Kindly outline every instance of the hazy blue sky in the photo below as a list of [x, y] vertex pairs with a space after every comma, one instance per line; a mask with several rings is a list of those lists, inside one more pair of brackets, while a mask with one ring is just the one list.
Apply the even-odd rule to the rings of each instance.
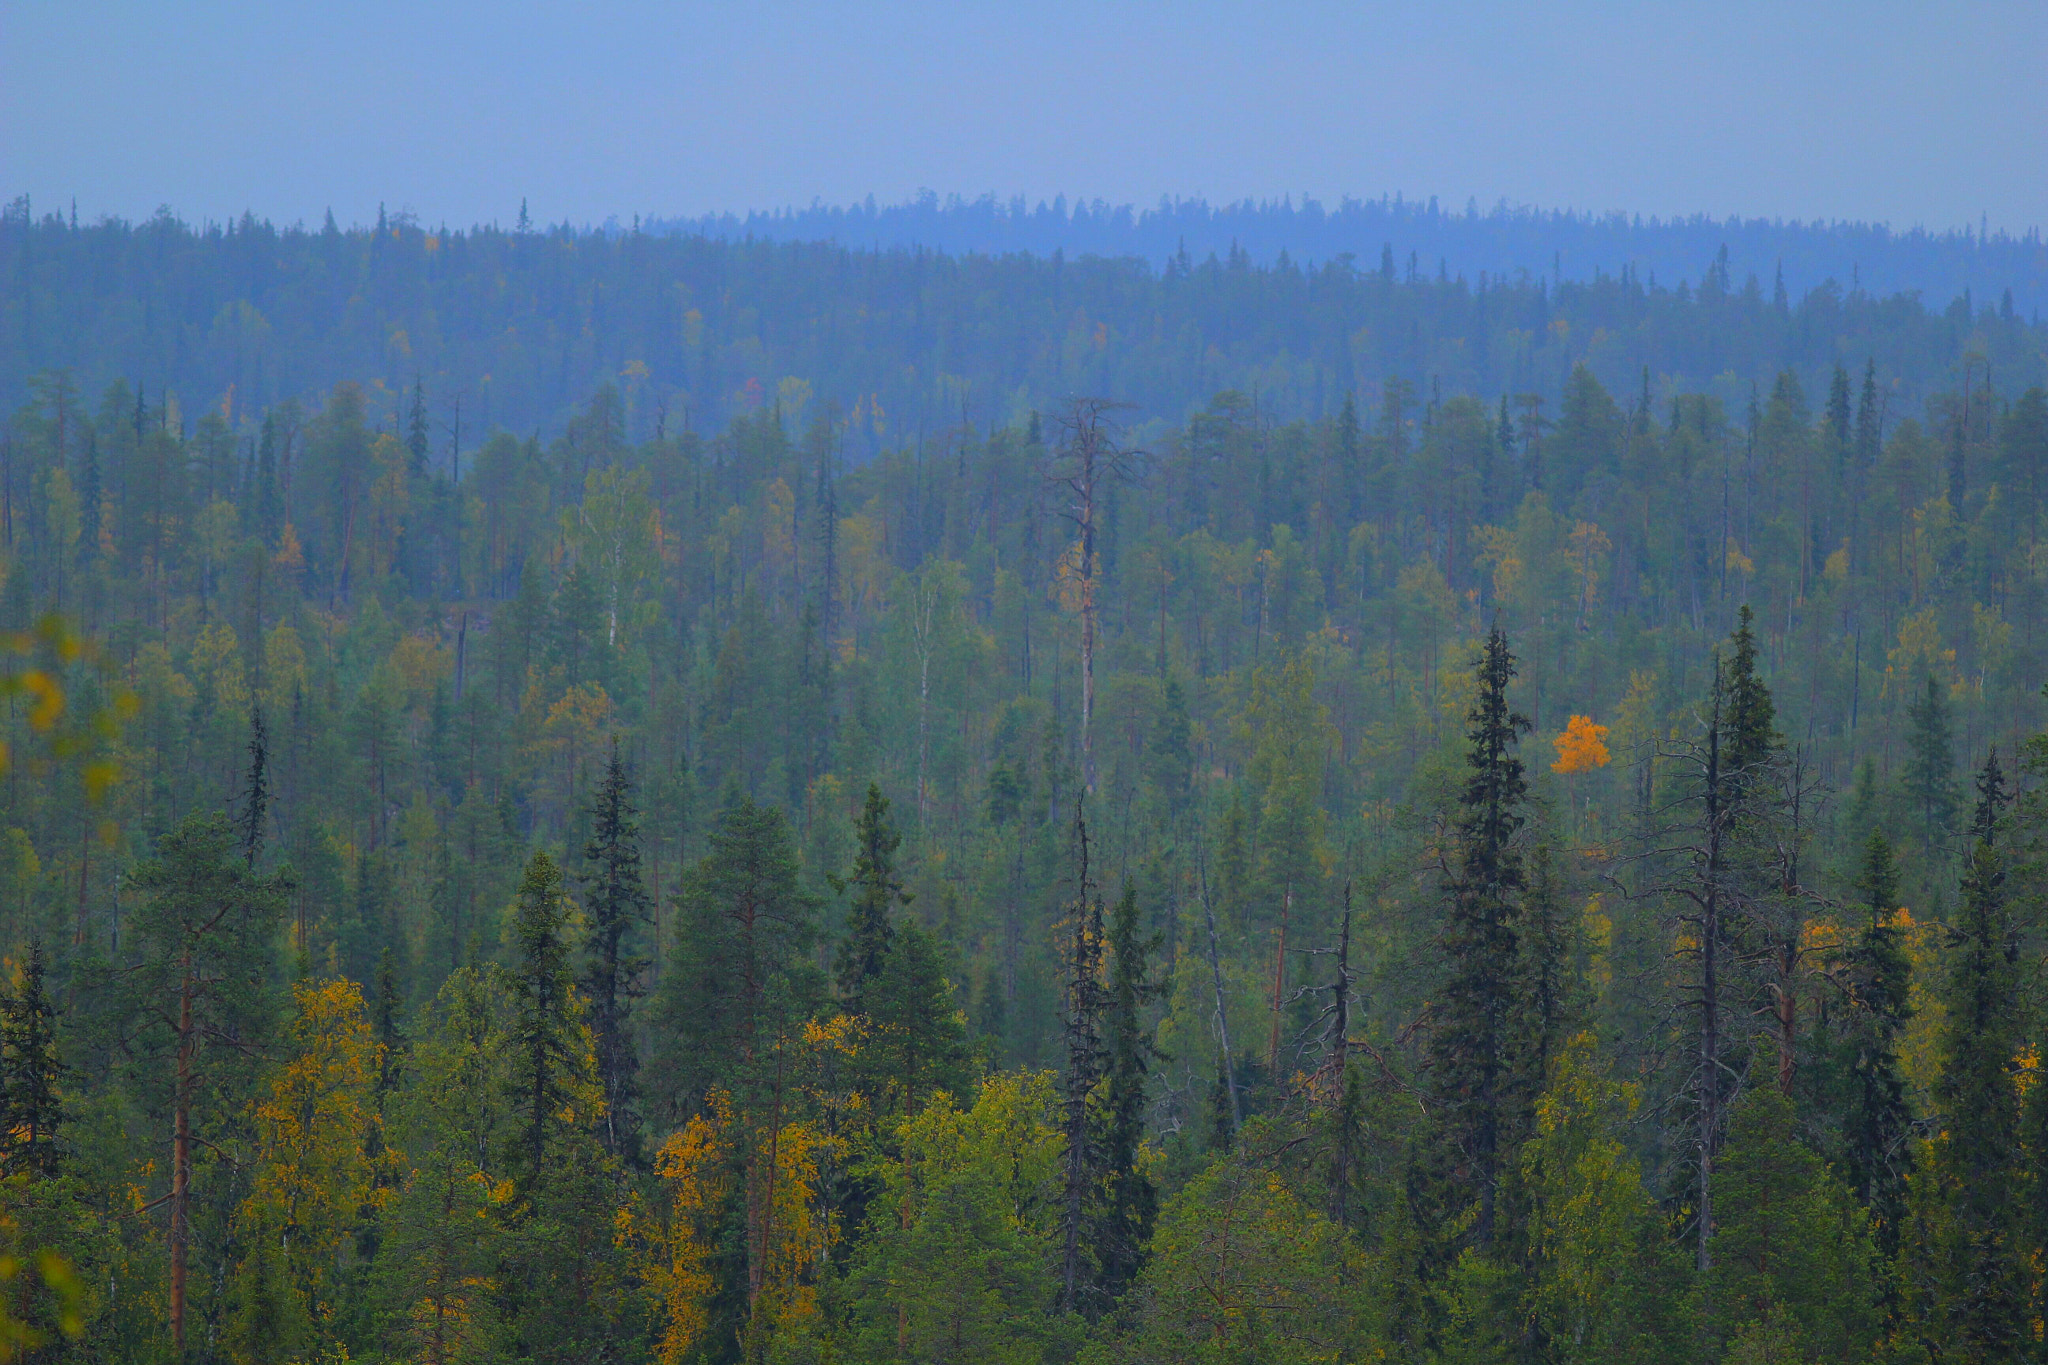
[[535, 0], [189, 0], [0, 0], [0, 193], [135, 217], [166, 203], [189, 218], [253, 211], [280, 220], [371, 219], [380, 201], [449, 223], [514, 218], [521, 196], [548, 222], [908, 196], [918, 190], [1153, 202], [1160, 196], [1407, 195], [1584, 209], [1868, 219], [1948, 228], [1980, 217], [2013, 231], [2048, 222], [2048, 6], [2040, 0], [1953, 3], [1497, 4], [927, 3], [539, 3]]

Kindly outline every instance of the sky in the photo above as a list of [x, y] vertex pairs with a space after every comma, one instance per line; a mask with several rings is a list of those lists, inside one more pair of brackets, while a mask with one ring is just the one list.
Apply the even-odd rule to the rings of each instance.
[[373, 221], [381, 204], [431, 223], [512, 222], [523, 198], [536, 221], [578, 223], [954, 193], [1154, 204], [1159, 198], [1408, 197], [1594, 211], [1868, 221], [1941, 229], [1987, 222], [2016, 234], [2048, 222], [2048, 5], [2037, 1], [1682, 4], [1593, 0], [1376, 4], [937, 0], [543, 3], [538, 0], [153, 0], [0, 0], [0, 194], [96, 216], [146, 217], [162, 204], [195, 221], [254, 213], [278, 222]]

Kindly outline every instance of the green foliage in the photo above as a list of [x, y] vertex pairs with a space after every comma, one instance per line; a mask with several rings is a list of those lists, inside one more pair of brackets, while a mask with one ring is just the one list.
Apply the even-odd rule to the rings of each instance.
[[513, 1062], [506, 1093], [513, 1112], [513, 1163], [523, 1195], [529, 1196], [556, 1171], [550, 1157], [567, 1122], [592, 1120], [599, 1103], [590, 1092], [590, 1044], [581, 1002], [574, 989], [571, 972], [570, 908], [562, 890], [559, 868], [543, 851], [529, 860], [509, 931], [515, 956], [508, 978], [514, 1007], [507, 1043]]
[[[1098, 263], [924, 259], [732, 245], [688, 255], [668, 241], [479, 233], [438, 239], [433, 318], [414, 311], [426, 236], [401, 223], [379, 238], [245, 232], [255, 372], [225, 376], [203, 327], [88, 405], [63, 371], [38, 377], [3, 432], [14, 488], [0, 626], [62, 606], [107, 642], [69, 657], [64, 630], [8, 636], [0, 811], [0, 1157], [8, 1310], [46, 1337], [76, 1320], [84, 1359], [164, 1359], [173, 1264], [184, 1265], [188, 1354], [409, 1361], [658, 1359], [1555, 1360], [2012, 1359], [2041, 1313], [2048, 1108], [2037, 1079], [2041, 740], [2010, 811], [1995, 769], [1967, 823], [1952, 776], [1964, 745], [2043, 726], [2048, 638], [2036, 585], [2048, 395], [1990, 389], [2039, 364], [2026, 324], [1843, 296], [1778, 308], [1713, 271], [1709, 287], [1462, 285], [1372, 271], [1184, 264], [1168, 280]], [[1134, 396], [1146, 475], [1104, 490], [1088, 582], [1047, 497], [1046, 393]], [[93, 238], [93, 252], [166, 251], [108, 280], [212, 269], [220, 244], [167, 223]], [[1548, 764], [1553, 737], [1605, 728], [1615, 763]], [[102, 317], [94, 364], [123, 351], [162, 301]], [[309, 341], [304, 288], [357, 300]], [[1095, 691], [1081, 723], [1084, 598]]]
[[1152, 1258], [1132, 1289], [1127, 1328], [1113, 1357], [1164, 1363], [1272, 1362], [1277, 1365], [1347, 1358], [1370, 1347], [1375, 1319], [1372, 1269], [1336, 1226], [1299, 1200], [1274, 1175], [1244, 1161], [1227, 1158], [1210, 1167], [1164, 1204], [1152, 1244]]
[[1733, 1359], [1760, 1348], [1756, 1335], [1766, 1330], [1783, 1336], [1794, 1360], [1843, 1360], [1868, 1357], [1878, 1326], [1866, 1217], [1815, 1154], [1802, 1145], [1792, 1104], [1772, 1088], [1755, 1088], [1736, 1106], [1718, 1174], [1715, 1230], [1709, 1245], [1711, 1268], [1700, 1287], [1702, 1330]]
[[1504, 634], [1496, 625], [1478, 661], [1478, 696], [1468, 717], [1467, 773], [1459, 799], [1455, 864], [1449, 874], [1444, 949], [1449, 959], [1431, 1083], [1440, 1104], [1454, 1215], [1474, 1208], [1473, 1237], [1483, 1247], [1494, 1240], [1503, 1160], [1517, 1142], [1509, 1069], [1515, 977], [1519, 953], [1517, 926], [1524, 876], [1516, 835], [1525, 820], [1523, 767], [1515, 750], [1529, 720], [1510, 709], [1506, 692], [1517, 668]]

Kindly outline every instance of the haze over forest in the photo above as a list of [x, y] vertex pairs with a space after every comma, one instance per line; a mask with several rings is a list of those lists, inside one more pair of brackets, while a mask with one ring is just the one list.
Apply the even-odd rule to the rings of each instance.
[[928, 197], [903, 204], [550, 227], [519, 215], [491, 226], [80, 219], [18, 198], [0, 222], [0, 1256], [0, 1361], [244, 1362], [1466, 1362], [1960, 1365], [2048, 1358], [2048, 358], [2041, 234], [1597, 216], [1378, 200], [1115, 208]]

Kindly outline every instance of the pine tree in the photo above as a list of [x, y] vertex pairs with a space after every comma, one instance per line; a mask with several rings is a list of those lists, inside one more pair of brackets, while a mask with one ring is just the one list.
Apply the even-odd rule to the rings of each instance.
[[[271, 946], [293, 887], [283, 876], [258, 877], [236, 853], [235, 831], [224, 814], [193, 815], [160, 839], [154, 856], [136, 868], [129, 881], [143, 902], [130, 916], [125, 937], [137, 956], [137, 965], [119, 979], [127, 1014], [145, 1029], [165, 1028], [171, 1048], [170, 1279], [167, 1305], [174, 1351], [182, 1354], [186, 1344], [188, 1255], [190, 1243], [195, 1114], [208, 1100], [209, 1063], [241, 1058], [270, 1025]], [[239, 1097], [221, 1097], [220, 1104], [240, 1106]]]
[[1874, 1244], [1887, 1262], [1897, 1258], [1906, 1215], [1907, 1183], [1912, 1164], [1911, 1131], [1912, 1117], [1899, 1055], [1900, 1038], [1912, 1012], [1909, 1002], [1912, 968], [1891, 918], [1897, 903], [1897, 869], [1889, 842], [1879, 830], [1868, 838], [1858, 886], [1869, 918], [1852, 958], [1851, 987], [1856, 1011], [1851, 1026], [1855, 1088], [1846, 1128], [1847, 1165], [1856, 1195], [1869, 1212]]
[[642, 879], [638, 817], [618, 740], [614, 735], [608, 763], [588, 810], [592, 830], [584, 850], [585, 915], [588, 927], [581, 984], [589, 1009], [599, 1077], [606, 1098], [602, 1134], [606, 1149], [615, 1155], [637, 1155], [637, 1056], [631, 1030], [631, 1011], [644, 961], [632, 951], [631, 938], [648, 917], [652, 903]]
[[45, 1179], [57, 1176], [62, 1154], [57, 1134], [66, 1117], [60, 1087], [67, 1071], [59, 1059], [55, 1029], [57, 1009], [46, 988], [47, 961], [41, 941], [32, 939], [8, 989], [0, 993], [0, 1172], [10, 1176], [24, 1171]]
[[1516, 836], [1523, 823], [1524, 775], [1515, 748], [1530, 722], [1510, 708], [1507, 692], [1517, 667], [1502, 629], [1494, 627], [1477, 662], [1479, 693], [1468, 716], [1468, 773], [1460, 798], [1443, 942], [1450, 964], [1433, 1045], [1431, 1084], [1458, 1168], [1452, 1180], [1461, 1202], [1478, 1206], [1472, 1236], [1481, 1247], [1492, 1243], [1510, 1103], [1508, 1066], [1518, 949], [1516, 924], [1524, 878]]

